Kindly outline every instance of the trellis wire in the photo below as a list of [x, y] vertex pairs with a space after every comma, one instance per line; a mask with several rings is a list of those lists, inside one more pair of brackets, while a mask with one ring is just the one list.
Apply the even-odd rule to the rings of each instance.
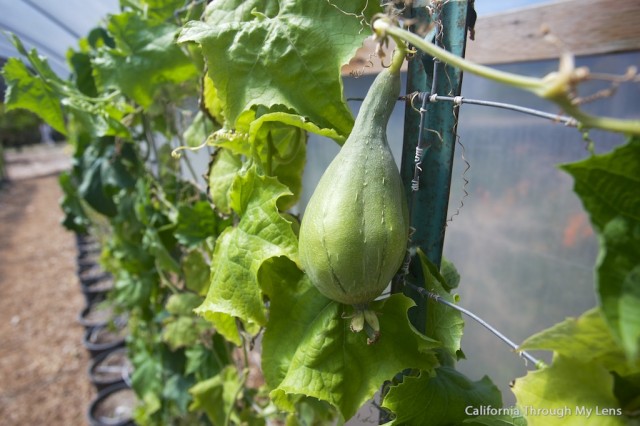
[[519, 346], [487, 322], [474, 313], [468, 310], [446, 300], [440, 296], [421, 287], [405, 282], [404, 284], [417, 292], [423, 297], [431, 299], [458, 311], [468, 316], [473, 319], [492, 333], [509, 346], [521, 356], [535, 365], [534, 366], [539, 367], [545, 363], [537, 359], [527, 352], [518, 350]]
[[[460, 96], [455, 97], [435, 95], [427, 92], [417, 92], [397, 98], [403, 101], [407, 100], [411, 101], [415, 99], [422, 101], [427, 97], [427, 102], [447, 101], [456, 103], [458, 105], [464, 104], [486, 106], [509, 110], [547, 119], [556, 122], [562, 123], [569, 127], [578, 127], [578, 121], [572, 117], [547, 112], [531, 108], [519, 106], [514, 104], [492, 101], [487, 101], [467, 98]], [[363, 101], [364, 98], [351, 97], [346, 101]], [[426, 105], [422, 103], [422, 109]]]
[[435, 94], [421, 92], [413, 95], [419, 100], [427, 98], [429, 102], [446, 101], [454, 102], [458, 106], [466, 104], [486, 106], [504, 109], [523, 113], [543, 118], [562, 123], [570, 127], [577, 127], [578, 121], [572, 117], [555, 114], [507, 103], [463, 98], [463, 96], [450, 97], [452, 96], [442, 96]]

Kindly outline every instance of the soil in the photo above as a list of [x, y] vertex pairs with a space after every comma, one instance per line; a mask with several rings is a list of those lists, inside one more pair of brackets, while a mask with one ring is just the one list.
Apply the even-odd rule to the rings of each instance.
[[62, 426], [87, 424], [87, 409], [95, 393], [87, 375], [89, 355], [82, 345], [83, 328], [77, 321], [78, 314], [84, 307], [84, 300], [76, 274], [76, 249], [74, 236], [60, 225], [62, 214], [57, 204], [61, 194], [57, 181], [57, 172], [68, 166], [68, 158], [61, 147], [39, 148], [15, 154], [7, 152], [8, 173], [11, 180], [0, 187], [0, 424], [25, 426], [36, 425]]

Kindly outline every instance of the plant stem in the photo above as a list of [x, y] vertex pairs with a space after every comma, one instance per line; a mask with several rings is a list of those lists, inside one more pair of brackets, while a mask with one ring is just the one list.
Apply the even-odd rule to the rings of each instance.
[[640, 120], [627, 120], [608, 117], [596, 116], [586, 113], [576, 106], [567, 102], [563, 102], [557, 101], [556, 103], [561, 105], [565, 112], [578, 120], [583, 127], [590, 128], [597, 128], [619, 133], [640, 135]]
[[595, 116], [585, 113], [572, 103], [569, 97], [573, 74], [566, 74], [572, 72], [572, 69], [564, 71], [555, 76], [550, 75], [543, 79], [525, 76], [501, 71], [465, 60], [410, 32], [393, 25], [389, 20], [383, 17], [374, 21], [372, 25], [377, 35], [382, 37], [390, 36], [397, 42], [403, 40], [450, 65], [487, 79], [529, 91], [558, 105], [567, 113], [579, 121], [581, 126], [587, 128], [596, 128], [619, 133], [640, 135], [640, 120], [628, 120]]
[[391, 36], [395, 41], [403, 40], [409, 43], [423, 51], [447, 63], [460, 69], [495, 81], [525, 89], [534, 90], [542, 88], [545, 85], [541, 79], [522, 76], [497, 70], [484, 66], [470, 62], [443, 49], [432, 43], [427, 41], [416, 35], [393, 25], [381, 18], [374, 21], [373, 25], [374, 31]]

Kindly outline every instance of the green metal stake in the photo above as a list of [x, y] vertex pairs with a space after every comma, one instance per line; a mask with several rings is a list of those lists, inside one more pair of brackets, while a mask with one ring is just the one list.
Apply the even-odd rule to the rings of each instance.
[[[420, 118], [420, 113], [415, 109], [420, 109], [422, 103], [414, 98], [413, 103], [408, 100], [405, 110], [404, 140], [401, 173], [411, 208], [412, 225], [415, 229], [412, 239], [412, 247], [421, 248], [431, 262], [438, 266], [441, 262], [447, 214], [456, 136], [457, 109], [453, 103], [426, 103], [425, 129], [422, 133], [422, 140], [418, 141]], [[434, 72], [434, 59], [426, 54], [418, 53], [408, 64], [407, 93], [418, 92], [433, 92], [445, 96], [460, 96], [462, 72], [438, 62]], [[467, 1], [449, 1], [430, 18], [425, 7], [410, 9], [411, 17], [421, 22], [439, 22], [442, 29], [441, 42], [446, 49], [459, 56], [464, 56], [467, 24]], [[411, 311], [411, 321], [418, 330], [424, 332], [426, 324], [426, 307], [427, 301], [416, 292], [406, 289], [402, 290], [419, 305]], [[423, 152], [418, 192], [413, 192], [416, 150], [417, 146], [427, 147]], [[423, 283], [421, 265], [415, 258], [411, 263], [409, 279], [416, 283]], [[432, 84], [436, 73], [436, 85]]]

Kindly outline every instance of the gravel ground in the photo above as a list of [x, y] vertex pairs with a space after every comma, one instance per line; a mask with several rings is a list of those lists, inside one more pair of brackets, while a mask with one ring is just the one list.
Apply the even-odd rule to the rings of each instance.
[[77, 321], [77, 316], [85, 304], [75, 272], [76, 247], [73, 234], [66, 231], [59, 223], [63, 215], [57, 205], [61, 194], [57, 181], [57, 172], [68, 166], [69, 160], [62, 147], [39, 147], [18, 153], [7, 152], [8, 173], [11, 180], [0, 188], [0, 424], [13, 426], [44, 425], [54, 426], [87, 424], [86, 411], [94, 392], [87, 375], [88, 356], [81, 342], [83, 329]]

